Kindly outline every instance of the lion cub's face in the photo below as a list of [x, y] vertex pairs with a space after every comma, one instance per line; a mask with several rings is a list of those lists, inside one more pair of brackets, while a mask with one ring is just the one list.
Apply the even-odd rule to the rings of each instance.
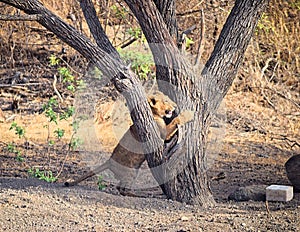
[[148, 102], [151, 108], [153, 115], [162, 118], [170, 118], [173, 116], [173, 112], [174, 112], [176, 108], [176, 104], [167, 96], [160, 92], [156, 92], [155, 94], [148, 96]]

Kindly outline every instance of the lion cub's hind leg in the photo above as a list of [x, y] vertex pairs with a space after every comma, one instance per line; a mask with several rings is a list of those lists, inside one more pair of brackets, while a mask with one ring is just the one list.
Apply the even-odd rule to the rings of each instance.
[[124, 172], [122, 177], [119, 177], [120, 181], [117, 187], [117, 189], [121, 195], [126, 196], [137, 197], [137, 196], [132, 189], [133, 184], [134, 184], [137, 177], [138, 171], [138, 169], [131, 168], [131, 170], [126, 170], [128, 171]]

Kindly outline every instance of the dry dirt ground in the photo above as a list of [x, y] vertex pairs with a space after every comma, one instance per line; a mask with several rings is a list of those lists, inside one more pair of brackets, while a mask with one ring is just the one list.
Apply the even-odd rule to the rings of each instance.
[[[300, 151], [282, 146], [282, 140], [275, 140], [268, 136], [269, 132], [264, 126], [264, 122], [272, 120], [264, 113], [262, 109], [258, 109], [256, 113], [252, 111], [239, 111], [237, 106], [227, 108], [227, 127], [221, 150], [214, 156], [209, 171], [212, 191], [217, 203], [215, 207], [204, 209], [198, 206], [192, 206], [165, 199], [159, 188], [153, 187], [139, 191], [140, 197], [125, 197], [118, 194], [113, 185], [107, 181], [105, 190], [100, 191], [97, 186], [95, 177], [83, 182], [78, 186], [70, 188], [63, 187], [63, 182], [68, 178], [77, 176], [87, 170], [87, 165], [83, 160], [81, 152], [72, 152], [66, 157], [67, 152], [66, 141], [57, 142], [55, 146], [50, 148], [46, 144], [48, 132], [42, 125], [47, 125], [47, 120], [43, 115], [36, 113], [21, 112], [16, 114], [14, 121], [26, 128], [26, 139], [19, 139], [10, 129], [11, 121], [0, 123], [0, 169], [1, 173], [0, 184], [0, 231], [223, 231], [300, 231], [300, 193], [295, 193], [292, 202], [269, 202], [267, 209], [264, 201], [251, 201], [237, 202], [228, 200], [228, 195], [241, 186], [280, 184], [290, 185], [285, 173], [284, 164], [291, 156]], [[32, 167], [47, 168], [57, 172], [66, 158], [63, 170], [56, 183], [48, 183], [29, 176], [27, 170]], [[103, 144], [103, 158], [107, 157], [115, 142], [111, 135], [108, 122], [99, 123], [99, 129]], [[16, 161], [16, 154], [8, 151], [6, 146], [13, 141], [22, 152], [23, 162]], [[69, 127], [70, 121], [62, 121], [50, 129], [61, 128], [66, 129], [66, 138], [70, 138], [71, 134]], [[282, 124], [278, 117], [273, 124], [273, 129], [278, 127], [274, 123]], [[4, 111], [6, 118], [12, 115], [12, 111]], [[241, 99], [235, 99], [246, 105], [251, 103]], [[220, 174], [224, 175], [224, 179], [215, 178]], [[236, 127], [236, 121], [242, 126]], [[237, 113], [243, 112], [243, 116]]]

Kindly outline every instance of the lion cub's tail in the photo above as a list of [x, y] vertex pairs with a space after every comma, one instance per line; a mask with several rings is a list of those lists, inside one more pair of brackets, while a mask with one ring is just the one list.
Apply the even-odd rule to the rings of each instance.
[[109, 160], [107, 161], [101, 165], [98, 166], [94, 169], [83, 175], [77, 179], [73, 181], [68, 181], [64, 183], [64, 186], [68, 187], [77, 185], [79, 183], [86, 179], [95, 175], [107, 169], [109, 169], [110, 165], [109, 162], [111, 161]]

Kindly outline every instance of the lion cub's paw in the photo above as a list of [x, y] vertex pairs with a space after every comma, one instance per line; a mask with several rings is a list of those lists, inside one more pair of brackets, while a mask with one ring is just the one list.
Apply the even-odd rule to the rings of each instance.
[[195, 111], [187, 110], [185, 111], [182, 112], [182, 114], [181, 112], [179, 116], [180, 120], [179, 124], [182, 125], [193, 120], [194, 119], [194, 115]]

